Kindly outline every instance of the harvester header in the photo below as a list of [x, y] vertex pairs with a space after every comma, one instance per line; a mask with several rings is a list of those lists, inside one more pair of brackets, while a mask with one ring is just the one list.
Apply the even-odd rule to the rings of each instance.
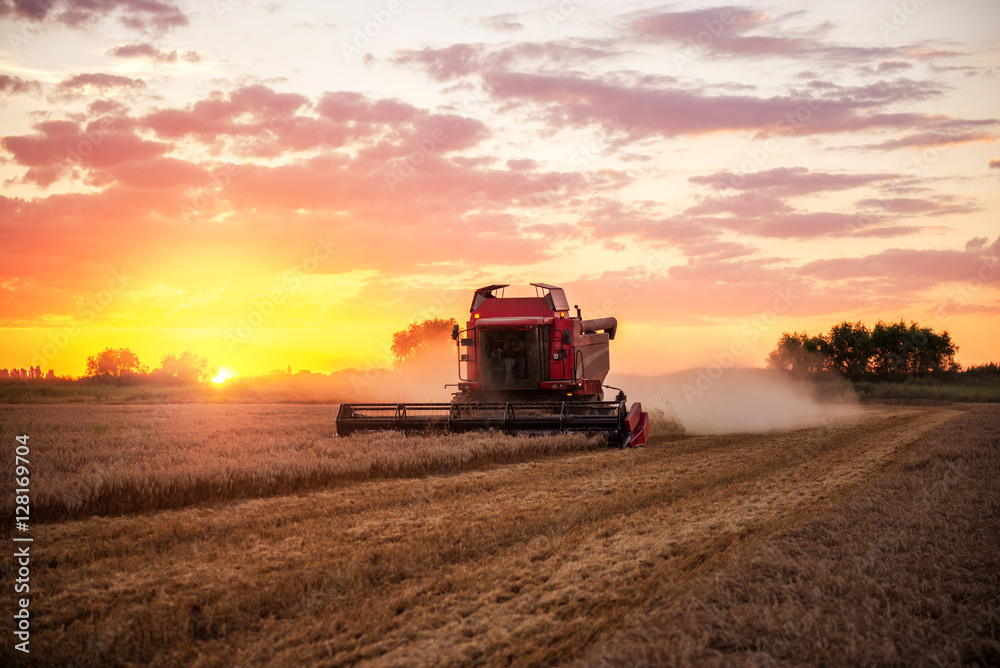
[[437, 429], [460, 431], [495, 428], [511, 432], [588, 431], [606, 433], [610, 442], [634, 447], [645, 443], [649, 430], [648, 416], [637, 403], [627, 410], [625, 394], [619, 390], [615, 401], [603, 401], [606, 376], [610, 370], [609, 343], [617, 333], [617, 321], [613, 316], [585, 320], [575, 305], [572, 310], [562, 287], [535, 282], [536, 297], [504, 297], [506, 284], [489, 285], [475, 290], [466, 327], [455, 326], [452, 336], [458, 347], [458, 381], [451, 404], [342, 404], [337, 419], [338, 434], [346, 435], [356, 430], [391, 429], [406, 431]]

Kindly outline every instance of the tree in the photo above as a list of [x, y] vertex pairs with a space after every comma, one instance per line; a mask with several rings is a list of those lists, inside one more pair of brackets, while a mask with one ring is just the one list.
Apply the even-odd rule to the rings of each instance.
[[120, 348], [114, 349], [109, 347], [97, 355], [88, 358], [86, 375], [90, 377], [112, 379], [118, 381], [141, 376], [146, 374], [147, 369], [141, 365], [139, 358], [134, 352], [127, 348]]
[[901, 382], [911, 370], [911, 359], [915, 351], [908, 327], [902, 322], [889, 324], [879, 321], [871, 331], [871, 343], [872, 349], [871, 372], [874, 377], [880, 380], [892, 382]]
[[768, 366], [801, 375], [814, 374], [823, 370], [836, 371], [854, 382], [867, 379], [885, 382], [901, 382], [909, 377], [943, 376], [955, 373], [960, 369], [954, 358], [958, 348], [952, 341], [949, 332], [938, 333], [912, 322], [908, 325], [903, 321], [888, 324], [880, 320], [871, 331], [861, 322], [851, 323], [846, 321], [832, 327], [826, 336], [810, 337], [803, 333], [783, 333], [776, 347], [768, 356]]
[[412, 359], [421, 351], [433, 345], [447, 343], [450, 338], [453, 327], [457, 324], [456, 319], [429, 319], [419, 323], [412, 323], [404, 330], [399, 331], [393, 334], [391, 352], [396, 361], [397, 366], [401, 365]]
[[787, 371], [799, 377], [818, 373], [824, 371], [826, 366], [826, 358], [823, 353], [825, 342], [821, 337], [809, 337], [805, 332], [801, 333], [796, 332], [791, 334], [786, 332], [782, 334], [777, 346], [768, 356], [767, 363], [769, 368]]
[[868, 375], [872, 354], [871, 333], [862, 322], [850, 323], [846, 321], [832, 327], [826, 338], [826, 348], [825, 352], [828, 359], [830, 368], [841, 373], [851, 380], [856, 382], [864, 379]]
[[931, 375], [940, 377], [959, 371], [959, 366], [954, 359], [959, 347], [952, 342], [949, 332], [945, 331], [939, 334], [928, 328], [917, 328], [916, 323], [911, 323], [910, 329], [914, 334], [916, 351], [911, 364], [911, 373], [919, 378]]
[[169, 354], [161, 358], [161, 366], [150, 374], [151, 378], [159, 382], [176, 385], [204, 383], [217, 373], [217, 368], [209, 368], [207, 359], [185, 350], [180, 356]]

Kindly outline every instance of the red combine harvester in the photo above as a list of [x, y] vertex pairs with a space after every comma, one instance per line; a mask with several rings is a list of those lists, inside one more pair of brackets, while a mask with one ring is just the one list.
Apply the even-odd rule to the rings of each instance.
[[506, 299], [502, 294], [507, 285], [491, 285], [475, 291], [466, 330], [456, 325], [452, 335], [459, 347], [459, 381], [451, 403], [341, 404], [336, 423], [339, 436], [365, 430], [395, 430], [407, 432], [438, 429], [456, 432], [495, 429], [510, 433], [590, 432], [606, 434], [609, 444], [632, 447], [643, 446], [649, 434], [649, 418], [637, 401], [628, 409], [624, 393], [619, 389], [615, 401], [603, 401], [604, 387], [604, 382], [609, 371], [609, 341], [615, 337], [618, 322], [612, 317], [584, 320], [577, 306], [573, 315], [562, 288], [538, 282], [535, 297]]

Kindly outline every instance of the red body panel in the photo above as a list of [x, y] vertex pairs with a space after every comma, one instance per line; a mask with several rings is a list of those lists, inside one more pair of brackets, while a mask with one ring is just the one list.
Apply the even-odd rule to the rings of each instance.
[[[505, 297], [495, 294], [507, 286], [489, 286], [476, 291], [466, 329], [460, 336], [460, 393], [468, 395], [462, 400], [521, 400], [529, 397], [533, 400], [544, 400], [547, 393], [555, 398], [567, 396], [599, 400], [603, 395], [602, 386], [610, 369], [609, 340], [617, 324], [613, 317], [584, 322], [578, 312], [570, 313], [568, 302], [561, 288], [534, 283], [543, 294], [535, 297]], [[609, 328], [603, 332], [595, 331], [595, 324]]]

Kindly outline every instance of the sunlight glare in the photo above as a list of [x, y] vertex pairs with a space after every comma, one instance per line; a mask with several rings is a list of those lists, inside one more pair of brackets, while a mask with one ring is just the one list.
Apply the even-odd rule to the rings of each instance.
[[220, 384], [225, 382], [227, 379], [232, 378], [237, 376], [236, 372], [228, 368], [224, 367], [220, 367], [218, 372], [216, 376], [212, 378], [212, 382]]

